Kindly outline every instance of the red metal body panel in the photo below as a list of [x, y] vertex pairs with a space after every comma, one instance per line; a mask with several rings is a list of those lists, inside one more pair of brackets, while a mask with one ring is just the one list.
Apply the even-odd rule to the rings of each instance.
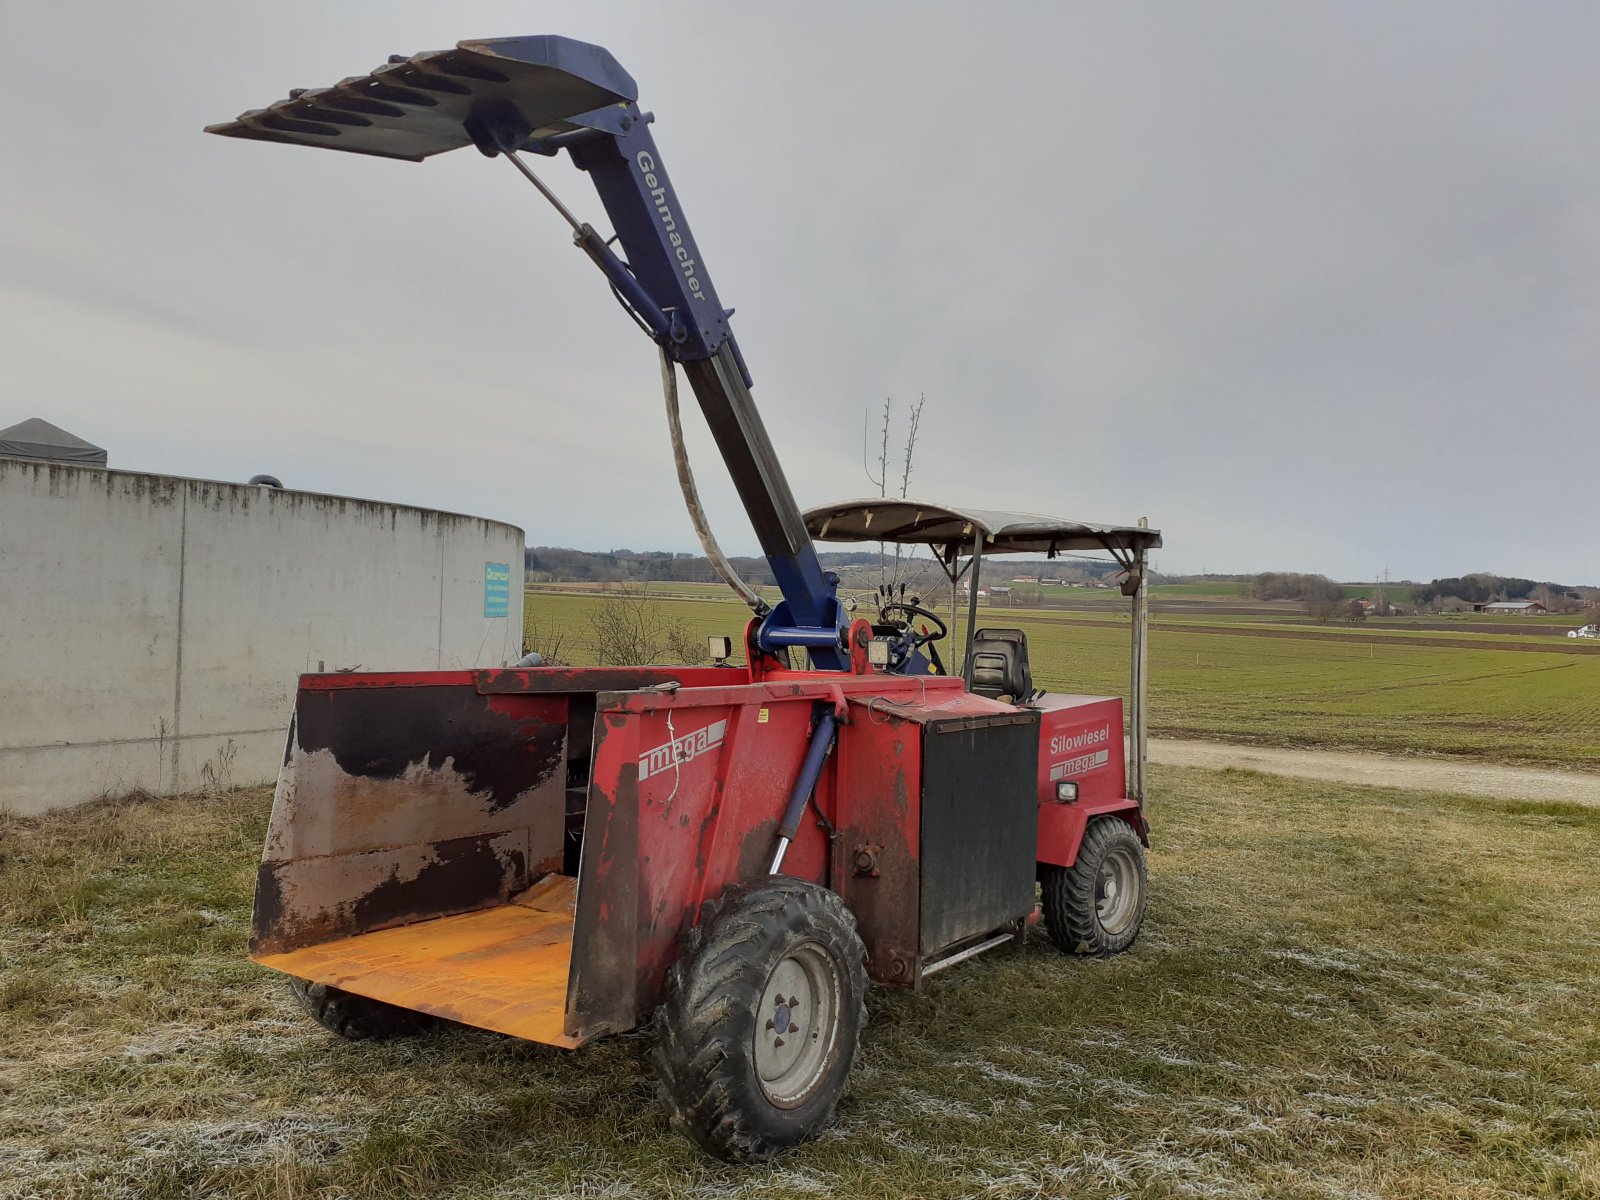
[[[784, 872], [841, 890], [859, 919], [875, 979], [910, 986], [916, 978], [919, 714], [1008, 711], [1009, 707], [966, 694], [959, 680], [772, 671], [765, 682], [651, 693], [604, 693], [597, 697], [597, 723], [569, 992], [567, 1033], [581, 1038], [632, 1028], [657, 1004], [681, 934], [696, 921], [700, 906], [732, 885], [764, 874], [818, 704], [846, 704], [848, 719], [818, 783], [814, 807], [802, 821], [784, 863]], [[857, 850], [873, 860], [867, 871], [855, 872]]]
[[[1039, 831], [1038, 862], [1069, 867], [1073, 865], [1089, 818], [1108, 813], [1125, 813], [1142, 835], [1144, 831], [1138, 803], [1126, 796], [1126, 765], [1123, 749], [1123, 703], [1117, 698], [1047, 693], [1036, 703], [1042, 714], [1039, 754]], [[1056, 785], [1063, 780], [1078, 783], [1078, 798], [1073, 804], [1056, 801]]]

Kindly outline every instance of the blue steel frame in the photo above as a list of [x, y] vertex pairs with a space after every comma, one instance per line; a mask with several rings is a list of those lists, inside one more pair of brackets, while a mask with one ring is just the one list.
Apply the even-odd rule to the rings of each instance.
[[551, 35], [460, 42], [454, 50], [391, 57], [387, 65], [326, 88], [296, 90], [288, 98], [207, 130], [228, 137], [284, 142], [413, 161], [473, 145], [488, 157], [525, 151], [551, 156], [565, 150], [595, 184], [625, 258], [590, 226], [576, 223], [575, 243], [588, 254], [650, 335], [686, 372], [785, 599], [764, 616], [757, 642], [766, 651], [802, 646], [819, 669], [847, 670], [851, 659], [843, 644], [847, 622], [837, 599], [837, 578], [823, 570], [748, 388], [752, 383], [716, 292], [649, 129], [653, 118], [638, 109], [636, 83], [609, 52], [595, 45]]
[[688, 372], [784, 599], [764, 618], [757, 639], [764, 650], [805, 647], [819, 669], [846, 670], [851, 659], [841, 644], [848, 620], [837, 598], [837, 577], [823, 569], [753, 401], [750, 376], [728, 322], [733, 311], [722, 306], [649, 129], [653, 117], [625, 104], [620, 131], [591, 129], [525, 142], [519, 148], [550, 155], [567, 149], [576, 165], [589, 174], [626, 255], [625, 264], [601, 238], [584, 228], [576, 239], [622, 294], [669, 356], [687, 367], [703, 364], [710, 368]]

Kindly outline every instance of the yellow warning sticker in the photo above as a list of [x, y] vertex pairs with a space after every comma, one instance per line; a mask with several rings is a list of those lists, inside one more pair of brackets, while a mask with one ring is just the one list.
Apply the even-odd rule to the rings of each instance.
[[769, 723], [769, 709], [764, 706], [759, 709], [758, 713], [757, 722], [761, 724]]

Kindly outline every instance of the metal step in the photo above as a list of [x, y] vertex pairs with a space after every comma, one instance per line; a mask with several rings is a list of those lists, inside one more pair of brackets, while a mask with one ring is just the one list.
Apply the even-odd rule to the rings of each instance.
[[924, 965], [921, 973], [924, 978], [1006, 943], [1015, 940], [1016, 934], [1008, 931], [991, 936], [979, 942], [958, 950], [943, 958], [932, 961]]

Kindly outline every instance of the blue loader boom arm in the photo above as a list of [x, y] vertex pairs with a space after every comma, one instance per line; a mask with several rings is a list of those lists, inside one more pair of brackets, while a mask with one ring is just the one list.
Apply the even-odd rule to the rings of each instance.
[[[206, 130], [225, 136], [298, 144], [414, 162], [471, 145], [488, 156], [506, 156], [551, 200], [574, 227], [574, 241], [600, 268], [629, 312], [687, 376], [785, 599], [763, 619], [758, 638], [763, 649], [806, 648], [819, 669], [847, 669], [850, 656], [842, 647], [844, 620], [834, 575], [824, 572], [751, 394], [751, 381], [732, 331], [650, 132], [653, 115], [640, 112], [635, 81], [604, 48], [555, 35], [460, 42], [454, 50], [392, 57], [387, 65], [326, 88], [292, 91], [289, 98]], [[521, 151], [554, 157], [564, 151], [593, 181], [626, 258], [619, 257], [602, 234], [571, 216], [518, 156]]]

